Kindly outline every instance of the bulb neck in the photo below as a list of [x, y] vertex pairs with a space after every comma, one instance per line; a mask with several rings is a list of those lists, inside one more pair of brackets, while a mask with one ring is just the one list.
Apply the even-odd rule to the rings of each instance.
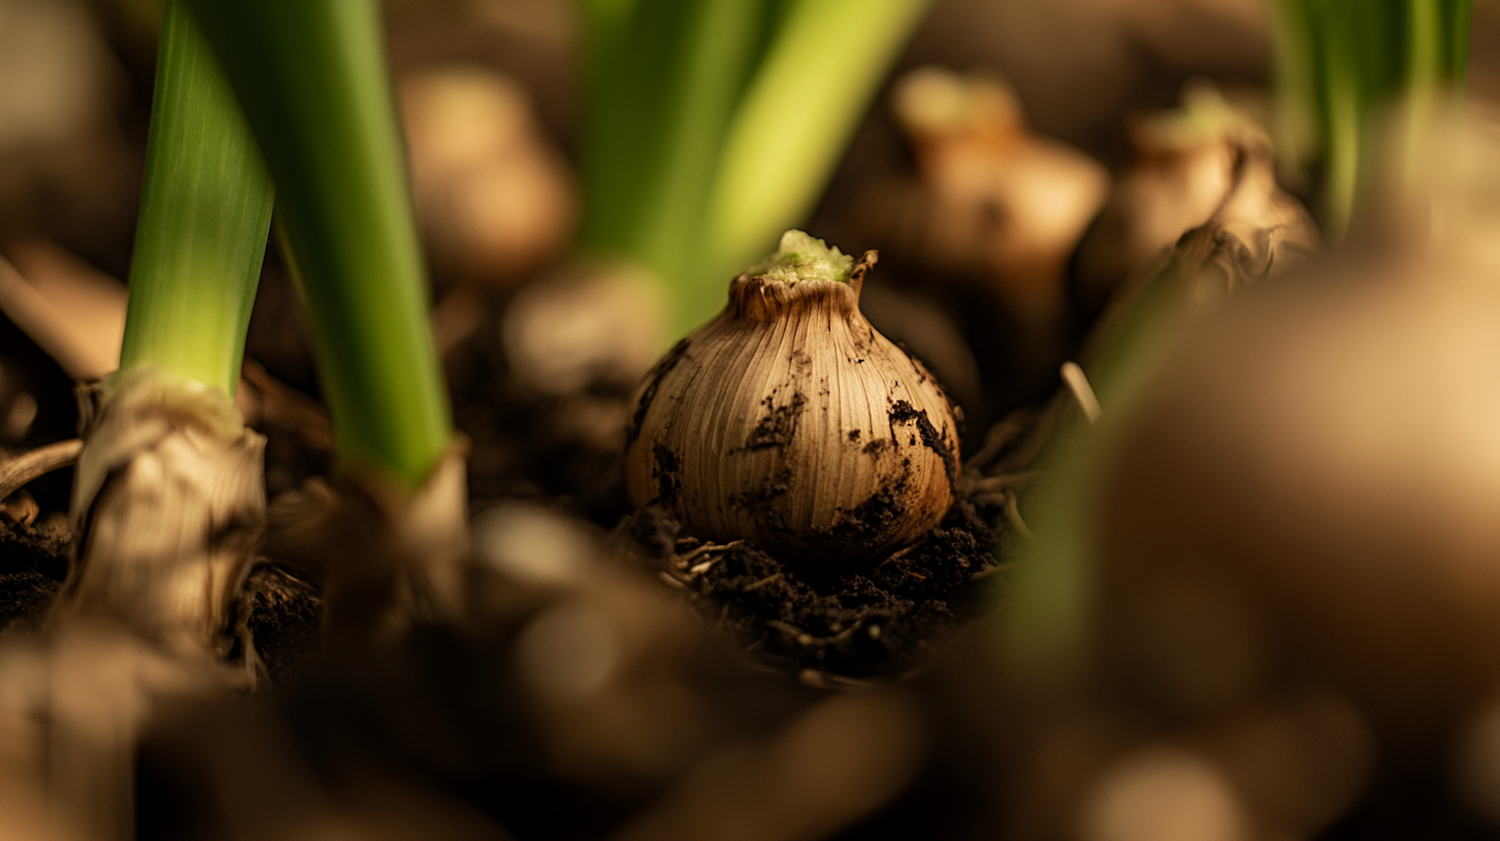
[[869, 250], [849, 268], [846, 276], [838, 280], [801, 276], [790, 278], [783, 273], [764, 271], [764, 264], [749, 269], [732, 282], [725, 314], [731, 319], [758, 322], [768, 322], [790, 317], [806, 317], [821, 311], [848, 321], [859, 315], [858, 304], [864, 277], [878, 260], [877, 251]]

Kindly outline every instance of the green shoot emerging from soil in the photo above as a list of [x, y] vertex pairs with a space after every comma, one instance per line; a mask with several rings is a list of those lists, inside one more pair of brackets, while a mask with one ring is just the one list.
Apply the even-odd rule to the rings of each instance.
[[[765, 3], [760, 0], [686, 0], [682, 2], [623, 3], [605, 0], [583, 2], [587, 116], [581, 169], [585, 196], [579, 243], [585, 251], [634, 259], [664, 280], [681, 299], [691, 291], [697, 236], [726, 128], [753, 64], [758, 37], [765, 26]], [[678, 301], [699, 311], [702, 307]]]
[[1275, 8], [1275, 44], [1278, 93], [1278, 151], [1295, 169], [1310, 165], [1322, 174], [1323, 231], [1329, 239], [1340, 239], [1349, 225], [1360, 194], [1368, 190], [1371, 119], [1398, 102], [1409, 109], [1412, 127], [1420, 126], [1431, 114], [1437, 98], [1445, 91], [1460, 92], [1466, 76], [1471, 0], [1279, 0]]
[[588, 253], [634, 261], [658, 275], [670, 293], [674, 336], [702, 323], [722, 305], [722, 280], [758, 256], [777, 235], [809, 214], [891, 61], [927, 7], [929, 0], [805, 0], [795, 3], [754, 0], [639, 3], [591, 0], [583, 4], [587, 117], [583, 152], [584, 214], [579, 246]]
[[232, 401], [272, 213], [272, 185], [247, 124], [216, 61], [183, 2], [168, 0], [164, 7], [142, 203], [131, 272], [121, 371], [87, 390], [81, 428], [83, 443], [73, 485], [72, 511], [76, 540], [73, 564], [49, 620], [57, 630], [102, 620], [120, 625], [154, 646], [200, 664], [223, 661], [236, 647], [225, 633], [232, 601], [253, 557], [264, 524], [263, 439], [246, 428]]
[[453, 439], [448, 406], [429, 332], [424, 275], [380, 26], [379, 7], [369, 0], [189, 0], [243, 107], [278, 188], [278, 220], [313, 318], [322, 387], [334, 422], [340, 463], [378, 468], [415, 490], [423, 482]]
[[703, 265], [713, 277], [723, 277], [758, 256], [775, 236], [809, 214], [831, 178], [835, 166], [890, 65], [929, 5], [927, 0], [805, 0], [794, 5], [778, 30], [730, 125], [712, 191], [706, 234], [710, 249]]
[[746, 274], [789, 284], [812, 282], [847, 282], [854, 267], [854, 258], [841, 253], [837, 247], [829, 247], [824, 242], [798, 230], [789, 230], [782, 236], [778, 250], [764, 261], [747, 269]]
[[272, 211], [273, 187], [244, 117], [213, 55], [179, 0], [168, 0], [163, 8], [160, 54], [154, 94], [145, 181], [130, 279], [126, 328], [121, 355], [122, 370], [149, 363], [175, 375], [202, 382], [232, 396], [237, 385], [246, 330], [262, 263]]

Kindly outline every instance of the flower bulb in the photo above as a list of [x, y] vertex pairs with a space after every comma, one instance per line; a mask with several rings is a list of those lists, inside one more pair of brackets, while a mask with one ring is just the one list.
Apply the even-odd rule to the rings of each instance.
[[877, 558], [914, 541], [938, 523], [951, 504], [959, 461], [955, 414], [941, 388], [921, 364], [873, 329], [857, 307], [862, 280], [876, 261], [872, 251], [857, 262], [800, 231], [788, 231], [776, 253], [733, 280], [726, 309], [667, 353], [639, 386], [627, 434], [626, 485], [633, 505], [659, 505], [672, 512], [692, 535], [719, 542], [748, 539], [789, 561], [846, 563]]

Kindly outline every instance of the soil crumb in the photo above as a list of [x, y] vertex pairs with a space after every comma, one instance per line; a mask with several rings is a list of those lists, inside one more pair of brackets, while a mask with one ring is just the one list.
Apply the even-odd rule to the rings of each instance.
[[13, 627], [30, 627], [40, 623], [67, 574], [69, 533], [63, 527], [40, 527], [12, 522], [0, 517], [0, 632]]
[[714, 547], [683, 533], [681, 524], [660, 508], [649, 507], [623, 518], [615, 532], [649, 568], [681, 592], [712, 623], [739, 645], [754, 662], [796, 675], [811, 670], [823, 678], [870, 678], [902, 674], [923, 665], [938, 644], [961, 626], [985, 613], [993, 603], [1001, 576], [988, 574], [997, 567], [992, 551], [997, 535], [990, 525], [1004, 516], [984, 498], [959, 498], [941, 523], [918, 542], [875, 566], [834, 570], [817, 570], [783, 562], [748, 540]]
[[285, 686], [316, 653], [321, 639], [322, 599], [316, 588], [287, 570], [275, 565], [259, 565], [252, 570], [239, 597], [238, 612], [243, 617], [244, 629], [273, 686]]

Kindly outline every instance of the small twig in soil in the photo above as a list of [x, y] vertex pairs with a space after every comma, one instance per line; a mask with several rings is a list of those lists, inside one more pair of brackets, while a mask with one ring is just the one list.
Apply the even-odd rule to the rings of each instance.
[[968, 480], [968, 488], [973, 493], [997, 493], [1003, 491], [1021, 488], [1028, 484], [1033, 480], [1044, 475], [1044, 471], [1030, 470]]
[[49, 472], [75, 463], [82, 448], [81, 439], [71, 439], [35, 449], [0, 462], [0, 500], [9, 496], [31, 481]]
[[893, 553], [882, 559], [876, 567], [876, 573], [888, 564], [911, 553], [926, 543], [926, 536], [916, 542]]
[[982, 470], [998, 459], [1011, 445], [1019, 441], [1032, 426], [1033, 419], [1026, 412], [1014, 412], [999, 423], [991, 427], [980, 450], [965, 461], [966, 469]]
[[705, 544], [699, 546], [686, 554], [674, 557], [672, 565], [679, 569], [687, 569], [692, 563], [696, 559], [707, 553], [713, 548], [713, 544]]
[[783, 577], [783, 573], [779, 572], [744, 587], [742, 592], [748, 592], [753, 591], [779, 580]]
[[883, 563], [893, 561], [909, 554], [925, 543], [925, 539], [901, 549], [889, 555]]
[[686, 585], [681, 581], [664, 571], [660, 571], [659, 575], [662, 580], [670, 586], [676, 589], [686, 589]]
[[970, 581], [979, 581], [997, 574], [1008, 569], [1012, 565], [1008, 564], [999, 564], [987, 568], [975, 573], [970, 576]]
[[326, 410], [316, 401], [275, 378], [258, 362], [247, 360], [242, 364], [242, 377], [253, 389], [258, 399], [256, 410], [261, 420], [295, 432], [304, 445], [322, 451], [330, 451], [334, 448], [332, 425]]
[[863, 689], [872, 686], [873, 682], [832, 674], [827, 674], [811, 669], [804, 669], [798, 676], [799, 681], [808, 686], [820, 689]]
[[1084, 371], [1075, 362], [1070, 361], [1062, 363], [1060, 374], [1070, 392], [1091, 425], [1096, 423], [1101, 413], [1100, 405]]
[[780, 620], [768, 620], [767, 625], [778, 630], [787, 635], [795, 638], [798, 643], [805, 646], [810, 645], [814, 642], [814, 637], [810, 634]]
[[863, 619], [857, 619], [849, 627], [831, 636], [825, 637], [816, 637], [789, 624], [778, 620], [768, 620], [767, 625], [781, 631], [790, 636], [794, 636], [799, 644], [806, 646], [815, 645], [831, 645], [839, 643], [853, 635], [863, 624]]
[[842, 631], [831, 637], [826, 638], [821, 641], [826, 644], [834, 644], [840, 642], [849, 637], [862, 626], [864, 620], [860, 619], [855, 621], [850, 627]]
[[[673, 558], [672, 564], [675, 568], [681, 570], [686, 569], [691, 576], [700, 575], [720, 560], [723, 552], [741, 544], [744, 540], [738, 540], [723, 544], [704, 543], [685, 555]], [[691, 567], [692, 562], [698, 558], [710, 554], [716, 555]]]
[[1022, 518], [1018, 508], [1017, 496], [1012, 492], [1006, 492], [1005, 512], [1007, 519], [1020, 535], [1027, 540], [1035, 539], [1035, 534], [1029, 528]]

